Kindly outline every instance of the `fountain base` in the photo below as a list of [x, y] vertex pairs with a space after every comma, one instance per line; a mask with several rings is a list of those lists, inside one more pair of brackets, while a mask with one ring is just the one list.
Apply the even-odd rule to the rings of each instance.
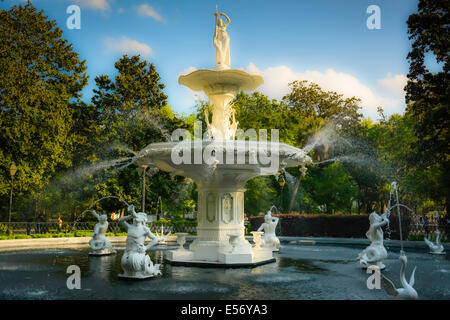
[[103, 256], [115, 254], [117, 252], [113, 249], [109, 248], [104, 248], [106, 249], [98, 250], [94, 250], [89, 252], [88, 254], [91, 256]]
[[130, 275], [120, 274], [117, 276], [121, 279], [138, 280], [143, 280], [156, 277], [158, 275], [149, 275], [137, 274], [133, 276]]
[[249, 267], [254, 267], [274, 262], [277, 260], [273, 256], [272, 251], [261, 248], [256, 250], [254, 249], [247, 253], [219, 253], [216, 260], [210, 259], [203, 259], [201, 260], [195, 257], [199, 256], [199, 252], [195, 252], [190, 250], [184, 250], [166, 251], [166, 259], [171, 265], [185, 266], [208, 267], [222, 267], [226, 268]]

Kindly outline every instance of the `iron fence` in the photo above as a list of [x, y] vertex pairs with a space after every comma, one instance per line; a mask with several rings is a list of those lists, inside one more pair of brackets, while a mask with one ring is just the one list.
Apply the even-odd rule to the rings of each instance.
[[[7, 235], [10, 229], [11, 234], [22, 235], [30, 235], [30, 236], [42, 234], [53, 234], [76, 233], [79, 235], [85, 233], [89, 237], [89, 233], [93, 232], [95, 226], [97, 222], [86, 222], [64, 223], [60, 227], [57, 222], [0, 222], [0, 235]], [[163, 234], [181, 232], [192, 233], [196, 233], [196, 226], [191, 224], [182, 224], [178, 223], [173, 225], [168, 224], [164, 225], [156, 222], [148, 223], [147, 225], [153, 233], [158, 233], [163, 232]], [[126, 232], [125, 228], [116, 221], [108, 222], [108, 228], [107, 232], [116, 234], [119, 233]]]

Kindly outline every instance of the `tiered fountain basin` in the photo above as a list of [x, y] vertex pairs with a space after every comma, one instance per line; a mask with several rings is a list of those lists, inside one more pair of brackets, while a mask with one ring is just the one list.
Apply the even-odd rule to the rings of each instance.
[[[275, 174], [284, 168], [296, 166], [312, 161], [303, 150], [282, 143], [235, 140], [195, 140], [181, 142], [155, 143], [147, 147], [137, 160], [138, 164], [152, 165], [172, 174], [191, 178], [196, 182], [198, 190], [197, 238], [191, 243], [188, 250], [183, 249], [166, 252], [166, 259], [175, 265], [222, 266], [227, 267], [251, 267], [275, 261], [273, 255], [272, 250], [253, 246], [244, 238], [244, 199], [245, 183], [250, 179], [258, 176], [271, 175]], [[233, 245], [229, 244], [231, 237]]]
[[239, 91], [244, 90], [250, 91], [255, 89], [264, 83], [264, 79], [259, 75], [251, 74], [239, 69], [214, 70], [202, 69], [179, 77], [179, 84], [186, 86], [195, 91], [203, 91], [209, 98], [212, 104], [212, 115], [211, 122], [209, 122], [209, 114], [206, 110], [205, 118], [207, 122], [209, 132], [212, 137], [217, 140], [225, 139], [234, 140], [238, 124], [235, 118], [231, 102]]
[[259, 75], [250, 74], [240, 69], [217, 70], [202, 69], [193, 72], [189, 74], [180, 76], [178, 80], [179, 84], [184, 85], [195, 91], [204, 91], [209, 97], [209, 94], [228, 93], [237, 93], [241, 90], [253, 90], [264, 83], [264, 79]]

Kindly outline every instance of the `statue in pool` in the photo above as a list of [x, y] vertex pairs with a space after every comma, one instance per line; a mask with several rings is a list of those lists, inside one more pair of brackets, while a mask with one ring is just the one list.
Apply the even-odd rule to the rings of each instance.
[[370, 227], [366, 234], [367, 237], [371, 242], [370, 246], [369, 246], [359, 254], [357, 258], [364, 267], [375, 265], [382, 269], [386, 268], [382, 261], [387, 258], [387, 252], [383, 244], [383, 232], [382, 227], [383, 227], [389, 224], [389, 209], [387, 209], [385, 213], [380, 216], [376, 212], [372, 212], [369, 217]]
[[[121, 265], [124, 272], [118, 276], [123, 278], [146, 279], [161, 274], [160, 268], [160, 264], [154, 264], [146, 253], [147, 250], [158, 243], [158, 239], [150, 230], [146, 225], [147, 221], [147, 215], [143, 212], [136, 213], [133, 205], [129, 205], [128, 212], [132, 214], [118, 219], [127, 230], [126, 248], [121, 260]], [[152, 240], [149, 244], [145, 245], [145, 241], [147, 237], [151, 238]], [[134, 223], [130, 224], [125, 221], [132, 219]]]
[[270, 209], [264, 217], [264, 223], [259, 227], [257, 231], [264, 231], [264, 234], [261, 240], [261, 248], [269, 248], [273, 251], [279, 251], [280, 245], [280, 240], [276, 236], [275, 231], [280, 218], [272, 217]]
[[106, 239], [105, 233], [108, 228], [108, 223], [106, 214], [98, 215], [94, 209], [91, 213], [97, 218], [98, 222], [94, 227], [94, 231], [92, 234], [92, 239], [88, 242], [92, 250], [88, 255], [108, 255], [116, 252], [112, 247], [110, 241]]
[[[215, 19], [215, 26], [214, 41], [214, 45], [216, 49], [216, 65], [215, 69], [217, 70], [230, 69], [230, 39], [226, 30], [230, 22], [230, 18], [224, 13], [219, 13], [216, 8]], [[225, 24], [219, 16], [223, 16], [226, 20]]]

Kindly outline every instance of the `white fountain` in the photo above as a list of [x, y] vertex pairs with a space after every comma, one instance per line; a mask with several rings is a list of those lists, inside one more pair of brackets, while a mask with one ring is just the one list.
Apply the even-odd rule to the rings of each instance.
[[264, 224], [263, 222], [257, 231], [264, 231], [264, 235], [262, 236], [261, 243], [261, 247], [270, 249], [273, 251], [279, 251], [280, 247], [280, 241], [275, 232], [280, 218], [272, 217], [272, 209], [277, 207], [273, 206], [271, 208], [264, 217]]
[[[403, 287], [401, 288], [396, 288], [391, 280], [386, 277], [387, 276], [382, 275], [382, 281], [385, 291], [395, 299], [398, 300], [414, 300], [418, 299], [418, 295], [417, 291], [413, 288], [415, 281], [415, 276], [416, 266], [411, 275], [409, 282], [406, 279], [405, 275], [407, 264], [407, 258], [405, 253], [403, 249], [403, 240], [401, 220], [400, 210], [400, 206], [398, 194], [398, 189], [397, 184], [394, 180], [391, 184], [390, 198], [388, 206], [389, 210], [394, 207], [397, 207], [397, 211], [399, 223], [399, 227], [400, 245], [401, 247], [399, 259], [401, 263], [400, 276], [401, 283]], [[396, 205], [390, 208], [391, 199], [395, 191], [396, 198]]]
[[170, 228], [167, 233], [166, 235], [164, 232], [164, 225], [161, 225], [160, 232], [159, 234], [156, 234], [156, 237], [158, 241], [159, 246], [160, 245], [167, 245], [167, 241], [170, 236]]
[[[300, 149], [275, 141], [273, 132], [270, 141], [255, 141], [235, 140], [237, 126], [231, 101], [240, 90], [253, 90], [264, 82], [263, 78], [238, 69], [230, 69], [229, 48], [229, 39], [226, 29], [231, 21], [225, 14], [216, 12], [214, 43], [216, 50], [216, 65], [214, 70], [199, 70], [179, 77], [179, 83], [197, 91], [204, 91], [212, 102], [212, 121], [208, 120], [210, 115], [206, 112], [210, 140], [202, 140], [200, 131], [200, 138], [191, 140], [189, 134], [183, 136], [183, 141], [151, 144], [138, 154], [137, 163], [157, 166], [161, 170], [193, 179], [197, 183], [198, 195], [197, 237], [190, 245], [188, 250], [167, 251], [166, 259], [174, 265], [233, 266], [254, 266], [275, 261], [271, 249], [255, 248], [244, 238], [244, 194], [246, 182], [252, 178], [264, 175], [272, 175], [285, 168], [312, 162], [306, 152]], [[225, 25], [222, 20], [223, 15], [227, 20]], [[195, 127], [193, 135], [198, 136]]]
[[112, 248], [111, 242], [106, 238], [105, 233], [108, 229], [108, 223], [106, 214], [98, 215], [95, 210], [92, 210], [92, 214], [98, 219], [98, 223], [95, 225], [91, 240], [90, 239], [89, 244], [92, 250], [89, 255], [98, 256], [109, 255], [117, 252]]
[[[150, 248], [158, 244], [158, 240], [146, 225], [148, 221], [147, 216], [144, 212], [135, 212], [134, 206], [130, 205], [127, 210], [132, 214], [120, 218], [119, 222], [126, 228], [127, 232], [126, 248], [121, 259], [121, 266], [123, 270], [123, 273], [119, 274], [119, 278], [136, 279], [147, 279], [161, 274], [160, 268], [160, 264], [154, 264], [146, 253]], [[151, 242], [145, 245], [145, 241], [147, 237], [152, 238]], [[128, 220], [133, 220], [132, 224], [127, 223]]]
[[[426, 238], [424, 240], [430, 249], [430, 253], [433, 254], [438, 254], [442, 255], [445, 254], [444, 247], [442, 243], [440, 241], [440, 232], [438, 227], [438, 223], [436, 222], [436, 237], [435, 242], [433, 242]], [[438, 211], [435, 211], [435, 217], [436, 221], [439, 217], [439, 215]]]
[[371, 244], [359, 254], [357, 258], [364, 267], [367, 268], [370, 266], [377, 266], [381, 270], [385, 268], [385, 265], [381, 262], [387, 258], [387, 252], [384, 246], [383, 241], [383, 232], [382, 227], [388, 225], [389, 225], [389, 204], [388, 207], [383, 215], [378, 215], [375, 211], [371, 213], [369, 217], [370, 225], [369, 229], [366, 234], [367, 238], [371, 241]]
[[400, 280], [403, 287], [399, 288], [395, 288], [394, 283], [389, 279], [386, 276], [382, 275], [382, 280], [383, 286], [386, 292], [396, 300], [414, 300], [418, 299], [418, 295], [417, 291], [413, 288], [415, 280], [415, 274], [416, 266], [411, 275], [409, 282], [406, 279], [405, 275], [407, 264], [407, 258], [405, 254], [402, 249], [399, 259], [401, 263], [400, 276]]

